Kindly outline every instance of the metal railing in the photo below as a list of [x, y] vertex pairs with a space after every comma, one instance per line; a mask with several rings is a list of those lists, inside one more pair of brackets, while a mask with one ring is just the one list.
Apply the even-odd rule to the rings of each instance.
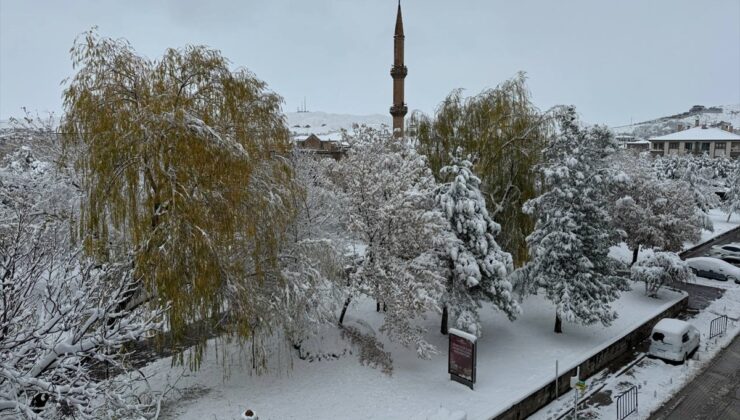
[[618, 395], [616, 399], [617, 413], [617, 420], [622, 420], [628, 417], [633, 413], [637, 413], [638, 405], [638, 401], [637, 386], [635, 385]]
[[713, 338], [717, 336], [725, 334], [727, 328], [727, 324], [728, 320], [727, 315], [723, 315], [713, 319], [710, 323], [710, 330], [709, 339]]

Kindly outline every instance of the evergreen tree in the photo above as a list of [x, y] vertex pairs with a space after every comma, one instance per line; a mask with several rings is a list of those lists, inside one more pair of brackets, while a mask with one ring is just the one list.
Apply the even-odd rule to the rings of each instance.
[[512, 287], [507, 278], [513, 267], [511, 255], [501, 250], [494, 238], [502, 228], [488, 214], [484, 198], [480, 191], [480, 179], [473, 174], [471, 161], [453, 158], [451, 165], [441, 168], [441, 179], [451, 179], [437, 189], [437, 202], [448, 221], [456, 239], [447, 243], [447, 257], [451, 266], [447, 287], [447, 294], [443, 308], [441, 332], [447, 334], [447, 316], [450, 311], [457, 328], [477, 335], [481, 335], [480, 318], [478, 312], [482, 301], [489, 301], [513, 320], [520, 311], [519, 306], [512, 293]]
[[616, 275], [617, 262], [608, 256], [610, 246], [617, 245], [619, 238], [611, 227], [611, 220], [606, 207], [608, 190], [617, 177], [606, 163], [606, 159], [618, 148], [610, 131], [602, 126], [583, 130], [576, 121], [575, 110], [571, 108], [561, 116], [561, 133], [553, 139], [544, 150], [544, 161], [538, 171], [542, 178], [542, 194], [526, 203], [523, 210], [536, 217], [535, 231], [527, 238], [531, 258], [524, 270], [526, 281], [525, 291], [536, 292], [541, 286], [547, 299], [555, 305], [556, 319], [554, 331], [561, 334], [563, 319], [588, 325], [597, 322], [608, 325], [618, 316], [609, 306], [627, 286], [626, 280]]

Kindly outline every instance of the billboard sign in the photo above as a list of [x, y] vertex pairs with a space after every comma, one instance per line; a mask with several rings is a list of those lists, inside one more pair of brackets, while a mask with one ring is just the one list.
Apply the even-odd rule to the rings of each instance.
[[453, 380], [469, 386], [472, 390], [476, 379], [476, 364], [477, 348], [476, 350], [477, 337], [468, 333], [454, 329], [449, 329], [448, 372]]

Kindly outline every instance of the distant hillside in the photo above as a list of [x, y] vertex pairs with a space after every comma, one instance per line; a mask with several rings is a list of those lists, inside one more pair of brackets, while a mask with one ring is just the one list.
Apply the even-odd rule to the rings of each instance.
[[718, 126], [722, 123], [728, 123], [732, 125], [736, 133], [740, 132], [740, 104], [734, 104], [732, 105], [727, 105], [706, 107], [701, 105], [697, 105], [685, 112], [625, 126], [612, 127], [615, 133], [633, 135], [637, 137], [646, 138], [667, 134], [677, 131], [679, 123], [685, 126], [694, 126], [697, 117], [700, 123], [712, 127]]
[[379, 129], [384, 126], [389, 127], [391, 123], [390, 116], [382, 115], [378, 114], [361, 116], [357, 115], [336, 114], [321, 112], [303, 112], [297, 113], [286, 113], [288, 127], [293, 135], [297, 135], [318, 134], [316, 135], [337, 133], [344, 129], [351, 132], [354, 125], [365, 125], [374, 128]]

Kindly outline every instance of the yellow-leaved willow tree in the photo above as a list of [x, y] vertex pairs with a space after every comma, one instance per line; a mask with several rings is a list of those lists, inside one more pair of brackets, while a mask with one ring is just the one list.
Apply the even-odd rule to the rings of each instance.
[[142, 287], [130, 299], [156, 301], [170, 305], [168, 321], [176, 343], [188, 335], [202, 338], [193, 364], [198, 366], [207, 334], [226, 318], [228, 331], [242, 338], [248, 337], [263, 315], [259, 312], [270, 304], [263, 291], [266, 282], [279, 281], [278, 250], [283, 232], [294, 216], [291, 194], [297, 194], [289, 167], [281, 157], [289, 150], [289, 134], [279, 107], [283, 100], [246, 69], [232, 70], [219, 51], [198, 46], [167, 50], [159, 60], [149, 60], [137, 54], [126, 41], [99, 37], [93, 29], [77, 39], [70, 53], [76, 70], [64, 92], [64, 114], [62, 124], [66, 148], [82, 176], [85, 195], [81, 209], [79, 234], [87, 251], [104, 261], [127, 259]]
[[464, 156], [470, 156], [474, 163], [473, 171], [481, 180], [481, 191], [485, 196], [489, 213], [494, 220], [501, 224], [501, 232], [496, 239], [503, 249], [512, 254], [515, 264], [522, 265], [528, 258], [526, 238], [534, 229], [534, 220], [522, 211], [523, 203], [536, 196], [537, 175], [532, 169], [541, 160], [541, 152], [548, 137], [554, 133], [554, 117], [556, 109], [546, 112], [539, 111], [531, 100], [524, 73], [520, 73], [493, 89], [486, 90], [477, 95], [464, 98], [460, 89], [449, 94], [440, 105], [432, 118], [419, 113], [413, 113], [409, 121], [409, 133], [417, 138], [420, 152], [428, 157], [430, 166], [439, 180], [445, 182], [450, 180], [440, 179], [440, 169], [450, 163], [451, 156], [458, 151]]

